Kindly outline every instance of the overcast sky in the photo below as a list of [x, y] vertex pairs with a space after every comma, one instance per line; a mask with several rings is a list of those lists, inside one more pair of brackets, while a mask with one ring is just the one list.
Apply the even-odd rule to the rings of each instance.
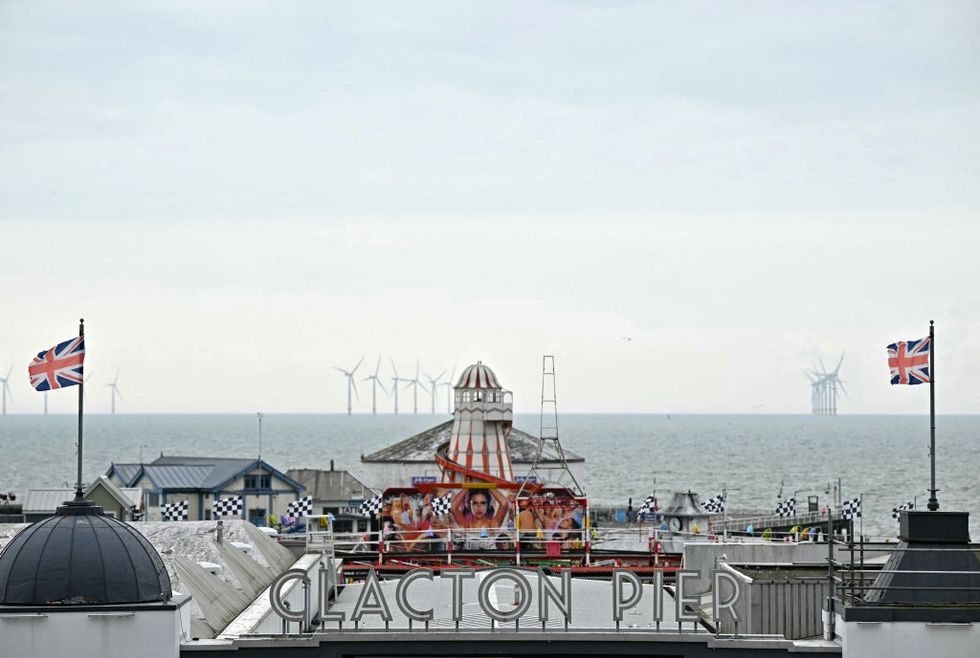
[[[108, 411], [107, 382], [120, 370], [121, 412], [340, 412], [346, 407], [346, 381], [332, 366], [351, 367], [366, 355], [357, 378], [371, 374], [380, 351], [382, 376], [414, 374], [416, 357], [431, 375], [482, 359], [515, 394], [516, 411], [537, 412], [542, 354], [557, 354], [559, 411], [808, 413], [811, 398], [805, 371], [843, 358], [844, 413], [927, 413], [926, 387], [890, 387], [884, 345], [926, 335], [930, 318], [937, 322], [937, 405], [940, 413], [978, 413], [980, 404], [980, 5], [974, 2], [507, 3], [31, 2], [0, 3], [0, 376], [13, 363], [11, 413], [38, 413], [43, 405], [25, 375], [32, 354], [74, 335], [79, 317], [86, 317], [91, 412]], [[75, 398], [67, 391], [50, 395], [52, 411], [70, 412]], [[369, 409], [369, 383], [360, 381], [360, 411]]]

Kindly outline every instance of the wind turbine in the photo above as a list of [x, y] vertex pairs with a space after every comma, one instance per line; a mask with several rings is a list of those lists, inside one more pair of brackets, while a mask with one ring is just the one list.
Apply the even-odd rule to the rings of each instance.
[[106, 386], [111, 388], [111, 414], [114, 415], [115, 413], [115, 404], [117, 395], [121, 400], [121, 393], [118, 388], [117, 384], [119, 375], [119, 370], [117, 367], [117, 372], [115, 378], [111, 383], [107, 383]]
[[842, 351], [838, 364], [832, 373], [829, 374], [832, 393], [832, 401], [833, 415], [837, 416], [837, 400], [838, 386], [846, 396], [847, 392], [842, 381], [839, 377], [839, 373], [844, 357], [844, 352]]
[[811, 414], [816, 416], [817, 412], [818, 386], [819, 378], [816, 378], [813, 373], [808, 372], [804, 372], [804, 374], [807, 378], [811, 386]]
[[334, 366], [334, 369], [343, 373], [348, 381], [347, 410], [348, 415], [351, 415], [352, 411], [352, 406], [351, 391], [353, 391], [359, 401], [359, 394], [357, 393], [356, 384], [354, 380], [354, 375], [364, 359], [363, 356], [354, 367], [352, 370], [348, 371], [342, 368]]
[[12, 363], [6, 376], [2, 378], [0, 378], [0, 382], [2, 382], [2, 415], [6, 415], [6, 411], [7, 395], [9, 391], [12, 398], [12, 391], [10, 391], [9, 385], [8, 381], [11, 374], [13, 367]]
[[417, 364], [415, 377], [412, 379], [404, 379], [401, 381], [406, 382], [406, 388], [411, 387], [413, 388], [413, 413], [417, 415], [417, 394], [420, 383], [419, 378], [419, 362], [417, 359]]
[[373, 375], [367, 377], [362, 381], [372, 381], [372, 415], [376, 415], [376, 393], [377, 387], [381, 387], [382, 391], [388, 394], [380, 380], [379, 374], [381, 355], [379, 354], [375, 370]]
[[434, 378], [425, 373], [425, 377], [430, 381], [431, 411], [432, 415], [435, 415], [436, 391], [439, 382], [445, 374], [444, 369], [438, 376]]
[[447, 391], [447, 413], [451, 414], [453, 413], [452, 404], [452, 395], [451, 391], [454, 384], [454, 378], [456, 367], [454, 364], [452, 372], [447, 382], [443, 383], [442, 386], [446, 387]]
[[394, 359], [389, 358], [394, 374], [392, 378], [392, 389], [394, 400], [394, 414], [397, 415], [398, 413], [398, 383], [402, 381], [398, 375], [397, 369], [393, 360]]

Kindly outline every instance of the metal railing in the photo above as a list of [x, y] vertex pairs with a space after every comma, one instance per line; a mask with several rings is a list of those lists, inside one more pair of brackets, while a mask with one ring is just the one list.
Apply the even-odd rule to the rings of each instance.
[[[969, 554], [975, 561], [980, 549], [980, 543], [952, 548], [918, 547], [912, 546], [900, 547], [892, 543], [870, 542], [850, 542], [834, 541], [835, 546], [841, 558], [833, 560], [833, 579], [836, 596], [844, 605], [865, 607], [878, 606], [917, 606], [925, 603], [920, 593], [925, 593], [928, 605], [954, 605], [972, 601], [975, 606], [980, 599], [980, 570], [935, 570], [891, 569], [897, 553], [952, 553]], [[907, 584], [909, 577], [914, 578], [918, 576], [955, 576], [962, 584], [913, 585]], [[885, 564], [869, 562], [871, 553], [889, 552], [889, 559]], [[881, 574], [895, 574], [890, 582], [880, 585], [875, 584]], [[902, 593], [899, 598], [881, 596], [885, 591]], [[968, 576], [973, 576], [973, 584], [965, 584]], [[906, 592], [909, 600], [901, 600]], [[930, 598], [929, 594], [942, 595]]]
[[[773, 514], [752, 516], [747, 517], [711, 518], [709, 524], [711, 531], [715, 533], [730, 532], [743, 532], [748, 525], [752, 525], [756, 533], [760, 532], [766, 528], [793, 526], [818, 527], [825, 531], [827, 524], [827, 511], [818, 512], [807, 512], [788, 517]], [[832, 516], [833, 521], [840, 521], [842, 517], [839, 512], [835, 512]]]
[[[308, 551], [325, 552], [332, 556], [336, 554], [370, 554], [381, 565], [385, 555], [400, 556], [425, 554], [443, 556], [451, 564], [454, 554], [478, 553], [512, 554], [515, 563], [520, 564], [525, 557], [558, 558], [581, 557], [586, 565], [591, 565], [593, 551], [606, 554], [618, 552], [650, 555], [658, 565], [659, 556], [665, 553], [679, 553], [686, 542], [722, 542], [723, 536], [712, 532], [687, 532], [664, 530], [658, 527], [607, 527], [517, 530], [511, 527], [479, 528], [429, 528], [417, 530], [402, 530], [388, 527], [379, 532], [335, 533], [327, 517], [307, 517], [306, 546]], [[731, 535], [725, 541], [732, 543], [759, 543], [766, 542], [797, 543], [812, 542], [817, 538], [804, 532], [767, 532], [753, 536]]]

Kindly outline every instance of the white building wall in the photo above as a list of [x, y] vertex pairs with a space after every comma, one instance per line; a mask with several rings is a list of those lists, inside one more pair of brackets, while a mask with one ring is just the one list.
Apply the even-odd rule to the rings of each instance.
[[43, 658], [59, 656], [71, 656], [75, 658], [178, 658], [181, 641], [190, 640], [189, 605], [184, 604], [176, 610], [110, 611], [69, 612], [63, 611], [46, 614], [28, 614], [0, 613], [0, 658]]
[[[265, 470], [255, 469], [248, 475], [257, 475], [262, 474], [271, 475], [270, 484], [273, 491], [270, 507], [270, 493], [252, 494], [243, 494], [246, 518], [249, 509], [266, 509], [266, 515], [272, 514], [276, 516], [286, 513], [288, 504], [297, 498], [298, 494], [293, 491], [279, 478]], [[218, 494], [219, 499], [237, 495], [244, 490], [245, 485], [243, 476], [225, 485], [222, 493]], [[211, 501], [209, 500], [205, 502], [205, 509], [210, 509]]]
[[929, 656], [948, 658], [975, 658], [980, 655], [980, 624], [955, 624], [912, 622], [846, 622], [838, 626], [837, 631], [843, 635], [843, 658], [918, 658]]

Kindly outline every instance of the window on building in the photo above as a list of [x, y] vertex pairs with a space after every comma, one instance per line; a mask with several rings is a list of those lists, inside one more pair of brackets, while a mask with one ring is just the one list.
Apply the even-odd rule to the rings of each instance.
[[258, 527], [262, 527], [266, 526], [266, 508], [252, 508], [248, 510], [248, 520], [254, 525]]
[[152, 493], [152, 492], [148, 494], [148, 505], [151, 507], [159, 507], [160, 503], [160, 497], [159, 493]]
[[271, 474], [251, 474], [244, 477], [244, 488], [247, 490], [252, 490], [261, 489], [266, 490], [271, 488]]

